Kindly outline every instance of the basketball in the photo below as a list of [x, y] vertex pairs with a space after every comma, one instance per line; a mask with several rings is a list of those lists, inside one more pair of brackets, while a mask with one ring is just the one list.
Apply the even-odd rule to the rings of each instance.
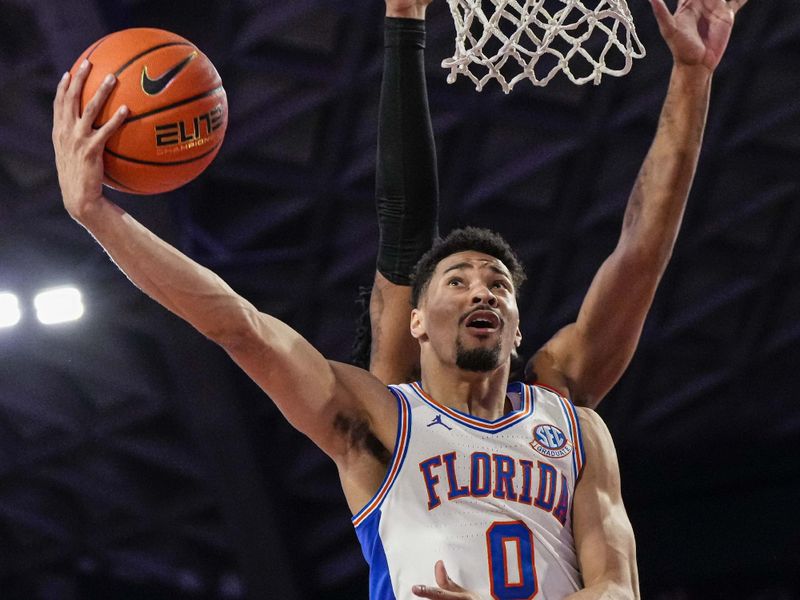
[[129, 113], [121, 128], [108, 140], [104, 152], [104, 185], [131, 194], [156, 194], [176, 189], [197, 177], [211, 162], [218, 153], [226, 131], [228, 116], [227, 97], [220, 77], [211, 61], [191, 42], [171, 32], [152, 28], [132, 28], [112, 33], [97, 41], [83, 52], [71, 69], [73, 76], [84, 59], [88, 59], [92, 66], [82, 92], [81, 113], [107, 74], [113, 73], [118, 79], [94, 127], [102, 126], [122, 104], [127, 105]]

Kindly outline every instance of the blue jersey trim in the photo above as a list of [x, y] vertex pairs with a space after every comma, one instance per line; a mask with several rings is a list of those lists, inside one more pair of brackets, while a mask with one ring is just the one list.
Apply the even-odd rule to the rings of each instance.
[[[585, 463], [585, 459], [582, 438], [580, 431], [580, 419], [574, 405], [568, 397], [558, 395], [560, 407], [565, 420], [565, 426], [573, 446], [572, 461], [575, 481], [576, 483], [583, 469]], [[575, 437], [569, 412], [570, 407], [574, 417], [577, 433], [577, 440]]]
[[379, 531], [381, 512], [378, 510], [371, 513], [355, 531], [362, 548], [362, 552], [370, 568], [369, 585], [369, 600], [396, 600], [392, 584], [385, 551], [380, 538]]
[[559, 403], [564, 419], [565, 429], [573, 446], [573, 450], [571, 460], [572, 461], [574, 478], [577, 483], [578, 471], [576, 452], [578, 452], [573, 434], [572, 426], [567, 410], [566, 404], [562, 398], [561, 402]]
[[586, 456], [583, 441], [581, 420], [580, 415], [577, 409], [570, 399], [568, 397], [566, 401], [570, 402], [574, 412], [578, 435], [577, 446], [579, 448], [581, 460], [581, 468], [579, 471], [578, 476], [579, 478], [586, 464]]
[[536, 386], [531, 384], [527, 384], [521, 383], [520, 385], [524, 386], [528, 391], [530, 398], [530, 402], [531, 406], [530, 413], [533, 418], [536, 414], [537, 403], [536, 398]]

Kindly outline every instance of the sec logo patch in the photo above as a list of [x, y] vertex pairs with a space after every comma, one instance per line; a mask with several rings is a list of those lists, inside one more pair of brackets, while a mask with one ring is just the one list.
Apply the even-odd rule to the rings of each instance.
[[542, 424], [536, 426], [533, 430], [533, 439], [530, 446], [539, 453], [549, 458], [561, 458], [569, 455], [572, 450], [572, 446], [563, 431], [554, 425], [548, 424]]

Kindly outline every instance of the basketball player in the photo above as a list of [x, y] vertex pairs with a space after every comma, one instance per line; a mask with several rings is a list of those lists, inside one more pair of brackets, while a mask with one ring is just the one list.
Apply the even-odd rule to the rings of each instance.
[[[55, 96], [53, 137], [60, 185], [66, 211], [93, 235], [124, 273], [143, 291], [224, 348], [238, 365], [266, 392], [292, 424], [307, 435], [335, 461], [359, 537], [371, 567], [371, 597], [377, 599], [419, 596], [437, 598], [590, 598], [638, 596], [632, 531], [621, 501], [617, 463], [611, 439], [602, 421], [587, 409], [576, 410], [566, 396], [542, 386], [507, 385], [512, 353], [521, 341], [516, 291], [524, 276], [516, 256], [499, 237], [484, 230], [455, 231], [420, 260], [412, 292], [411, 333], [420, 346], [421, 382], [387, 388], [374, 376], [359, 368], [327, 360], [288, 325], [259, 311], [216, 276], [152, 234], [101, 194], [103, 145], [127, 115], [124, 109], [97, 131], [91, 126], [115, 82], [111, 76], [80, 115], [78, 97], [91, 66], [85, 64], [72, 80], [65, 74]], [[564, 372], [552, 367], [541, 379], [574, 396], [596, 382], [583, 369], [595, 361], [603, 340], [594, 329], [600, 285], [596, 279], [577, 323], [548, 350], [554, 365], [571, 367]], [[725, 46], [734, 11], [727, 10], [721, 23], [727, 27], [713, 51], [713, 67], [699, 62], [674, 71], [672, 85], [707, 88], [710, 74]], [[692, 123], [690, 108], [705, 115], [705, 93], [698, 101], [672, 109]], [[662, 6], [656, 10], [663, 31], [674, 19]], [[451, 582], [440, 559], [451, 566], [455, 580], [474, 592], [466, 592]], [[710, 13], [689, 0], [696, 23]], [[647, 219], [638, 213], [640, 201], [626, 221]], [[440, 590], [432, 586], [432, 564]]]
[[[570, 376], [576, 365], [559, 364], [559, 346], [572, 336], [577, 324], [563, 329], [527, 363], [527, 381], [562, 386], [576, 404], [595, 407], [617, 381], [633, 355], [647, 311], [674, 244], [696, 164], [705, 120], [710, 76], [723, 54], [732, 22], [727, 9], [735, 13], [744, 2], [683, 2], [673, 17], [659, 1], [652, 7], [675, 61], [675, 70], [654, 142], [633, 189], [619, 246], [597, 275], [582, 312], [585, 322], [593, 293], [596, 306], [610, 301], [609, 317], [620, 315], [618, 321], [592, 326], [599, 339], [617, 339], [617, 344], [609, 344], [605, 373], [599, 373], [594, 382], [588, 382], [585, 376]], [[387, 0], [385, 67], [381, 98], [376, 197], [381, 234], [376, 275], [370, 301], [371, 338], [356, 341], [356, 359], [384, 381], [412, 381], [416, 376], [418, 353], [411, 337], [402, 326], [412, 293], [413, 265], [436, 239], [438, 201], [434, 144], [425, 88], [423, 57], [425, 10], [431, 0]], [[462, 590], [447, 578], [442, 563], [436, 565], [436, 579], [443, 588]], [[632, 247], [643, 253], [638, 265], [628, 260]], [[686, 72], [692, 70], [701, 63], [700, 74], [687, 77]], [[640, 285], [630, 286], [635, 277]], [[661, 173], [653, 173], [656, 163]], [[431, 597], [462, 597], [445, 595]]]

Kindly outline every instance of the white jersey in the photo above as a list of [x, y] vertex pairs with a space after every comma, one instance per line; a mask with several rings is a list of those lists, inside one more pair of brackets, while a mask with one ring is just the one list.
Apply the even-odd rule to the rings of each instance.
[[399, 402], [399, 424], [394, 453], [386, 477], [373, 499], [352, 519], [370, 569], [370, 600], [414, 600], [411, 589], [414, 584], [435, 585], [434, 563], [441, 558], [453, 580], [483, 598], [556, 600], [582, 589], [572, 530], [571, 516], [572, 498], [584, 458], [579, 421], [572, 402], [547, 388], [516, 383], [509, 386], [508, 394], [514, 410], [494, 421], [487, 421], [438, 404], [417, 383], [389, 386]]

